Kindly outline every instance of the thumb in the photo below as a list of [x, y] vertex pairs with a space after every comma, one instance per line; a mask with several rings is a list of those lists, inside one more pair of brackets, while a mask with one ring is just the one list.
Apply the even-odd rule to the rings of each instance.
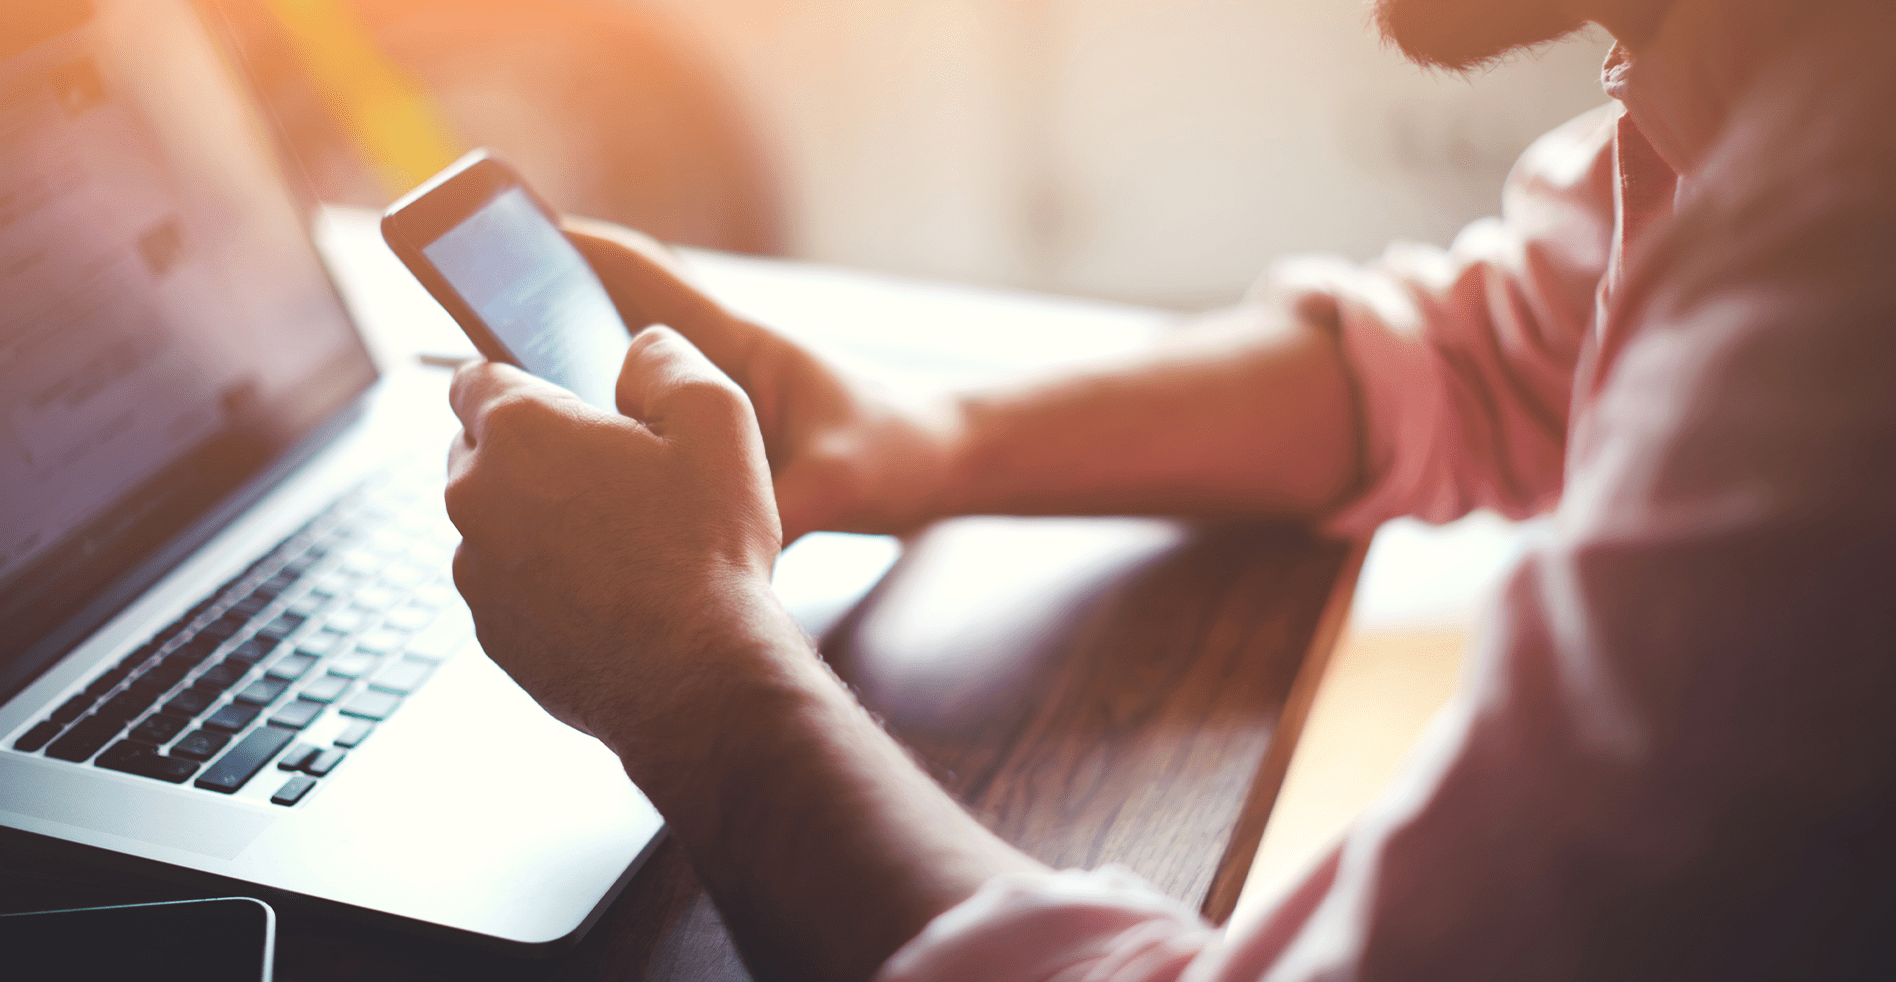
[[644, 423], [654, 434], [668, 440], [681, 435], [689, 439], [735, 439], [747, 432], [761, 444], [754, 413], [746, 393], [689, 341], [669, 326], [655, 325], [636, 334], [625, 357], [616, 391], [619, 411]]

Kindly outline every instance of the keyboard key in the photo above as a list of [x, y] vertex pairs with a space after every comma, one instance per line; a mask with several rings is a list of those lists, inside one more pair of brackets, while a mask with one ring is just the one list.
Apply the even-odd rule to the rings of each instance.
[[434, 570], [408, 563], [400, 563], [384, 571], [380, 578], [383, 583], [405, 592], [432, 579]]
[[290, 681], [300, 680], [319, 659], [316, 655], [298, 653], [279, 659], [267, 672], [268, 677]]
[[380, 555], [387, 557], [397, 557], [406, 552], [411, 542], [410, 537], [393, 528], [383, 528], [372, 533], [367, 544], [367, 548]]
[[221, 642], [234, 636], [241, 630], [245, 623], [245, 618], [241, 615], [227, 613], [200, 631], [199, 636], [214, 639]]
[[278, 616], [259, 632], [259, 637], [270, 638], [280, 640], [289, 635], [304, 623], [305, 618], [296, 614], [285, 613]]
[[167, 659], [147, 671], [139, 677], [139, 683], [156, 688], [161, 691], [170, 689], [185, 677], [193, 666], [179, 663]]
[[149, 716], [133, 729], [129, 736], [129, 740], [155, 745], [166, 743], [183, 731], [190, 724], [187, 719], [160, 713]]
[[95, 703], [96, 697], [85, 693], [81, 693], [69, 699], [49, 715], [51, 721], [62, 725], [80, 717]]
[[252, 664], [261, 661], [275, 650], [281, 640], [259, 636], [249, 639], [232, 651], [226, 660]]
[[314, 580], [309, 590], [311, 594], [332, 598], [346, 594], [354, 588], [357, 578], [341, 571], [333, 570]]
[[172, 748], [171, 756], [198, 761], [209, 760], [230, 741], [230, 734], [200, 729], [183, 738]]
[[225, 639], [211, 639], [201, 635], [191, 642], [173, 651], [165, 660], [189, 669], [205, 661]]
[[325, 703], [298, 698], [287, 704], [269, 719], [271, 725], [295, 729], [301, 729], [307, 726], [321, 714], [326, 707]]
[[98, 709], [97, 716], [126, 722], [141, 714], [162, 696], [169, 686], [156, 686], [145, 683], [141, 680], [109, 700]]
[[165, 656], [163, 664], [176, 665], [187, 671], [204, 664], [214, 650], [218, 650], [218, 646], [213, 643], [198, 645], [195, 641]]
[[343, 639], [342, 635], [325, 630], [306, 637], [297, 645], [297, 652], [320, 657], [333, 652]]
[[458, 616], [441, 616], [413, 639], [405, 651], [406, 657], [421, 658], [432, 661], [441, 661], [463, 648], [472, 632], [467, 617], [463, 614]]
[[95, 697], [101, 697], [114, 688], [128, 676], [135, 666], [116, 667], [97, 677], [86, 689], [86, 693]]
[[320, 752], [321, 748], [309, 743], [297, 743], [279, 759], [277, 765], [278, 769], [288, 771], [299, 770]]
[[325, 704], [334, 702], [350, 687], [351, 681], [344, 677], [324, 674], [305, 686], [298, 695], [301, 699]]
[[85, 761], [119, 734], [126, 722], [122, 719], [91, 715], [76, 724], [47, 749], [46, 755], [53, 758], [75, 762]]
[[334, 739], [335, 745], [348, 748], [356, 747], [372, 733], [374, 728], [374, 723], [368, 720], [358, 719], [351, 722], [345, 730]]
[[353, 606], [364, 610], [377, 611], [387, 610], [403, 600], [403, 595], [399, 592], [382, 586], [370, 586], [358, 590], [352, 598]]
[[234, 655], [200, 675], [194, 681], [195, 686], [222, 691], [228, 688], [247, 674], [251, 666]]
[[127, 740], [116, 744], [101, 754], [95, 764], [100, 767], [174, 783], [181, 783], [197, 771], [200, 765], [190, 760], [160, 755], [150, 747]]
[[232, 703], [224, 706], [203, 724], [206, 728], [234, 733], [249, 725], [260, 712], [260, 707], [239, 703]]
[[387, 616], [386, 621], [389, 626], [412, 633], [426, 626], [436, 615], [433, 609], [410, 604], [391, 611]]
[[287, 609], [289, 613], [306, 618], [313, 616], [321, 610], [327, 601], [326, 597], [312, 593], [306, 593], [300, 598], [293, 602]]
[[48, 720], [41, 722], [30, 729], [13, 743], [13, 749], [27, 753], [36, 752], [60, 732], [62, 727], [59, 723]]
[[127, 675], [136, 675], [140, 670], [153, 664], [159, 659], [161, 652], [167, 650], [161, 641], [152, 641], [127, 656], [118, 663], [117, 669]]
[[371, 576], [380, 570], [387, 561], [386, 558], [364, 547], [353, 547], [343, 554], [340, 570], [355, 577]]
[[376, 654], [388, 654], [399, 650], [408, 639], [408, 633], [396, 630], [384, 628], [367, 632], [358, 638], [356, 646], [358, 650]]
[[159, 664], [157, 668], [175, 671], [181, 675], [188, 673], [208, 659], [210, 652], [206, 650], [192, 650], [180, 649], [163, 659]]
[[401, 697], [393, 693], [369, 690], [358, 694], [339, 710], [343, 715], [380, 721], [386, 718], [400, 705]]
[[287, 689], [290, 683], [284, 679], [263, 678], [253, 682], [241, 691], [234, 697], [236, 701], [257, 706], [266, 706], [276, 701]]
[[264, 725], [240, 741], [208, 768], [194, 782], [194, 786], [229, 794], [236, 792], [293, 739], [294, 731]]
[[305, 774], [298, 774], [291, 777], [271, 798], [272, 803], [284, 806], [291, 806], [295, 804], [317, 783], [315, 779]]
[[317, 777], [327, 776], [346, 756], [346, 750], [332, 748], [321, 751], [313, 758], [303, 764], [303, 769], [308, 773]]
[[424, 682], [434, 667], [432, 663], [413, 659], [401, 659], [390, 664], [377, 674], [370, 684], [372, 688], [404, 694], [411, 693]]
[[323, 631], [344, 635], [350, 635], [362, 630], [368, 624], [368, 615], [360, 611], [350, 611], [338, 612], [330, 616], [324, 625]]
[[412, 602], [429, 606], [444, 610], [462, 604], [458, 590], [453, 586], [450, 578], [444, 575], [436, 584], [417, 590]]
[[270, 603], [271, 597], [257, 594], [252, 594], [233, 606], [232, 611], [242, 617], [246, 618], [254, 616]]
[[375, 670], [380, 663], [380, 659], [372, 654], [357, 652], [339, 658], [328, 667], [328, 673], [347, 678], [358, 678]]
[[194, 686], [185, 690], [165, 704], [163, 712], [186, 718], [192, 718], [202, 713], [217, 701], [221, 693], [218, 688], [207, 686]]

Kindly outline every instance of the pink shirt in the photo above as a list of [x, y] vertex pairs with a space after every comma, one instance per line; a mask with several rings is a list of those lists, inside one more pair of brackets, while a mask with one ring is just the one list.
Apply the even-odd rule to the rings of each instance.
[[1520, 517], [1554, 508], [1552, 528], [1513, 572], [1474, 652], [1464, 688], [1402, 777], [1360, 819], [1342, 845], [1262, 924], [1228, 936], [1119, 870], [1002, 877], [935, 921], [882, 968], [882, 982], [1121, 982], [1344, 979], [1896, 978], [1896, 817], [1896, 70], [1894, 5], [1866, 0], [1677, 0], [1636, 56], [1616, 49], [1604, 72], [1611, 104], [1549, 134], [1526, 152], [1507, 185], [1501, 218], [1471, 224], [1447, 251], [1399, 246], [1370, 268], [1295, 262], [1276, 277], [1280, 298], [1339, 330], [1361, 390], [1370, 485], [1331, 525], [1358, 534], [1397, 514], [1445, 521], [1480, 506]]

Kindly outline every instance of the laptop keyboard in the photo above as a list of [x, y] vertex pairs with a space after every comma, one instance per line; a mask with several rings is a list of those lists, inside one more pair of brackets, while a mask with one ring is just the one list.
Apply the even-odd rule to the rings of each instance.
[[293, 807], [328, 776], [416, 691], [470, 634], [468, 617], [447, 573], [458, 536], [441, 508], [439, 467], [410, 467], [371, 480], [351, 491], [65, 702], [14, 742], [14, 750], [226, 794], [236, 793], [274, 765], [282, 785], [269, 800]]

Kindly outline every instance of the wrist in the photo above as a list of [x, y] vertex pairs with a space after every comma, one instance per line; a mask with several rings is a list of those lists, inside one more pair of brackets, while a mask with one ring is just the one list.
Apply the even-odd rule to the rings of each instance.
[[976, 473], [976, 400], [968, 393], [952, 393], [937, 399], [927, 409], [924, 424], [932, 454], [931, 466], [915, 497], [914, 513], [904, 526], [914, 528], [941, 519], [975, 512], [973, 483]]
[[617, 697], [603, 703], [588, 728], [619, 757], [628, 775], [669, 820], [678, 823], [692, 812], [723, 799], [728, 776], [740, 770], [807, 709], [813, 698], [812, 669], [822, 671], [811, 642], [780, 605], [766, 582], [724, 588], [701, 609], [715, 612], [678, 631], [655, 656], [672, 667], [661, 679], [639, 679], [618, 687]]

